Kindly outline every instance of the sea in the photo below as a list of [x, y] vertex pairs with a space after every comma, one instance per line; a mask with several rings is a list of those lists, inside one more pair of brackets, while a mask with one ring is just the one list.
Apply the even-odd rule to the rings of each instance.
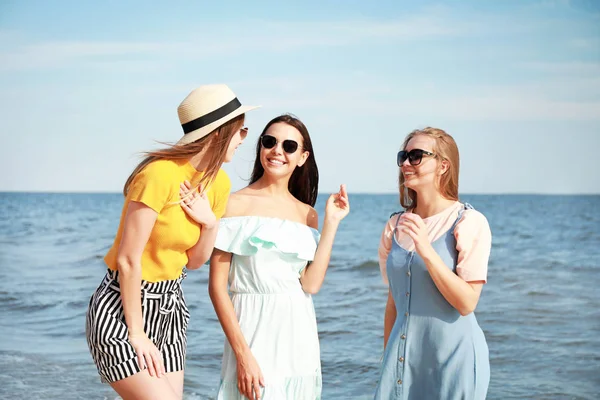
[[[464, 195], [460, 198], [483, 213], [490, 223], [493, 239], [488, 278], [475, 313], [486, 337], [490, 351], [491, 375], [488, 399], [600, 399], [600, 196], [534, 195]], [[87, 348], [85, 337], [85, 314], [88, 300], [107, 270], [102, 259], [114, 239], [123, 202], [121, 194], [11, 193], [0, 193], [0, 399], [118, 399], [114, 391], [100, 380]], [[338, 230], [329, 269], [322, 289], [314, 298], [320, 339], [323, 377], [323, 399], [372, 399], [377, 382], [383, 348], [383, 318], [387, 292], [379, 271], [377, 249], [381, 232], [391, 213], [399, 209], [398, 195], [350, 194], [352, 210]], [[185, 378], [184, 399], [215, 399], [218, 387], [224, 336], [207, 293], [208, 266], [189, 272], [183, 286], [191, 315]], [[319, 197], [316, 208], [322, 219], [326, 195]]]

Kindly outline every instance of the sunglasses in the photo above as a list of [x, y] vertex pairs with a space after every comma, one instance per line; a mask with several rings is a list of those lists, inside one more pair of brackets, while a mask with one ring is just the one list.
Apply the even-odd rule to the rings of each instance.
[[[274, 136], [268, 135], [263, 135], [260, 139], [261, 144], [263, 148], [267, 149], [271, 149], [277, 145], [278, 141]], [[297, 142], [289, 139], [282, 142], [282, 147], [285, 152], [289, 154], [295, 153], [299, 146]]]
[[397, 163], [400, 168], [408, 158], [410, 165], [415, 166], [420, 164], [424, 156], [428, 156], [432, 157], [436, 154], [420, 149], [414, 149], [408, 152], [403, 150], [398, 152], [397, 157]]

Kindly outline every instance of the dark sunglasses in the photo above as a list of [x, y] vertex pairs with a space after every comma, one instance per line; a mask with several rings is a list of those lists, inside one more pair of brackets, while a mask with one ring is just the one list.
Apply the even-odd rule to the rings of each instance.
[[415, 166], [420, 164], [424, 156], [435, 156], [435, 154], [421, 149], [414, 149], [408, 152], [403, 150], [398, 152], [397, 157], [397, 164], [400, 168], [404, 162], [408, 159], [411, 166]]
[[[271, 149], [277, 145], [278, 141], [274, 136], [268, 135], [263, 135], [260, 139], [262, 146], [266, 149]], [[289, 139], [282, 142], [282, 147], [285, 152], [289, 154], [295, 153], [299, 146], [297, 142]]]

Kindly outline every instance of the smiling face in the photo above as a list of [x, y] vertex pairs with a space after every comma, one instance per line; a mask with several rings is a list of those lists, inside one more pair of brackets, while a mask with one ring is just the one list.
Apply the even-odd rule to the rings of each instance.
[[271, 125], [261, 137], [260, 162], [266, 175], [270, 175], [279, 177], [284, 176], [291, 175], [297, 167], [301, 167], [307, 160], [309, 152], [303, 150], [303, 139], [301, 133], [294, 127], [283, 122], [279, 122]]
[[[435, 148], [436, 141], [433, 137], [422, 135], [417, 135], [408, 141], [405, 151], [409, 153], [413, 150], [423, 150], [428, 153], [424, 153], [419, 165], [411, 165], [409, 157], [401, 165], [401, 172], [404, 178], [404, 186], [410, 189], [417, 191], [424, 188], [436, 187], [440, 172], [443, 172], [445, 168], [440, 163], [436, 155]], [[426, 154], [431, 152], [433, 156]]]
[[416, 130], [407, 135], [398, 158], [400, 169], [399, 183], [400, 189], [400, 203], [405, 208], [414, 208], [417, 203], [417, 193], [436, 192], [446, 199], [458, 200], [458, 182], [460, 161], [458, 148], [452, 136], [440, 129], [428, 127], [421, 130]]

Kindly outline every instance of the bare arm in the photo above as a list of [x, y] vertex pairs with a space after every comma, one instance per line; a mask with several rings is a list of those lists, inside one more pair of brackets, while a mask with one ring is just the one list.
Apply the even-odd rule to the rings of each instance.
[[215, 222], [212, 227], [206, 225], [201, 228], [201, 234], [197, 243], [191, 248], [187, 250], [188, 260], [187, 268], [191, 270], [198, 269], [208, 261], [211, 256], [218, 231], [218, 223]]
[[119, 273], [120, 287], [125, 319], [131, 344], [135, 349], [138, 356], [138, 363], [142, 369], [144, 364], [147, 364], [150, 375], [162, 376], [165, 372], [162, 357], [154, 345], [147, 337], [143, 327], [141, 296], [141, 257], [149, 238], [158, 214], [151, 208], [140, 202], [130, 201], [125, 218], [122, 238], [117, 255], [117, 266]]
[[[342, 185], [339, 192], [329, 197], [326, 207], [325, 220], [319, 243], [313, 261], [303, 270], [300, 278], [302, 287], [306, 293], [315, 294], [319, 291], [323, 283], [329, 263], [334, 240], [339, 224], [344, 217], [349, 213], [350, 207], [346, 190], [345, 185]], [[309, 225], [317, 230], [318, 224], [318, 216], [315, 210], [309, 218]]]
[[453, 272], [443, 261], [431, 245], [428, 238], [426, 228], [422, 220], [418, 215], [410, 213], [404, 213], [400, 218], [400, 222], [403, 232], [409, 234], [414, 241], [416, 250], [424, 261], [429, 273], [437, 288], [445, 299], [462, 315], [467, 315], [475, 310], [480, 297], [483, 285], [483, 281], [479, 281], [467, 282]]
[[445, 299], [463, 316], [467, 315], [474, 311], [478, 303], [483, 286], [483, 282], [467, 282], [457, 275], [449, 268], [445, 264], [436, 252], [433, 250], [425, 256], [422, 256], [424, 260], [430, 275], [437, 288]]
[[384, 349], [386, 348], [389, 337], [397, 316], [397, 312], [394, 300], [390, 289], [388, 292], [388, 297], [384, 317]]
[[209, 294], [219, 320], [224, 332], [237, 360], [238, 390], [249, 398], [253, 398], [260, 395], [260, 386], [264, 386], [264, 378], [247, 342], [240, 327], [233, 305], [228, 293], [227, 285], [232, 255], [215, 248], [210, 262], [209, 283]]

